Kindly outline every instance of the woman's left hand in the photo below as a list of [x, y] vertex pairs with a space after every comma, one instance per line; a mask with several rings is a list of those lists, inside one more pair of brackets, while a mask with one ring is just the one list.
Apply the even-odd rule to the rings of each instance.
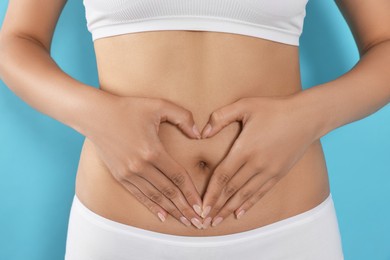
[[[224, 127], [235, 121], [241, 121], [243, 126], [241, 133], [235, 141], [228, 154], [215, 169], [207, 188], [203, 201], [203, 217], [209, 216], [203, 221], [207, 227], [212, 219], [213, 227], [234, 211], [238, 218], [244, 214], [238, 215], [241, 210], [247, 211], [269, 191], [278, 181], [282, 179], [302, 156], [306, 150], [318, 137], [318, 120], [306, 112], [308, 108], [292, 97], [300, 94], [298, 93], [289, 96], [265, 97], [250, 97], [242, 99], [213, 111], [208, 122], [212, 128], [207, 137], [212, 137]], [[202, 138], [206, 138], [207, 124], [202, 131]], [[211, 207], [207, 211], [207, 206]]]

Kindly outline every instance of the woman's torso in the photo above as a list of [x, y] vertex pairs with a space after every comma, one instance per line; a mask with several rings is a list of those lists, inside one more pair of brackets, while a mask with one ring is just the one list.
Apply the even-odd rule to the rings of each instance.
[[[255, 96], [275, 96], [286, 95], [302, 90], [300, 76], [298, 47], [243, 35], [215, 32], [189, 31], [155, 31], [151, 32], [134, 33], [99, 39], [94, 42], [101, 89], [118, 95], [137, 96], [167, 99], [190, 110], [199, 129], [203, 128], [213, 111], [242, 97]], [[91, 141], [86, 138], [82, 150], [76, 182], [76, 194], [85, 205], [97, 214], [115, 221], [145, 229], [169, 234], [193, 236], [224, 235], [257, 228], [311, 209], [324, 200], [329, 195], [329, 187], [327, 171], [321, 144], [319, 139], [309, 147], [304, 155], [283, 179], [278, 183], [238, 221], [232, 214], [217, 226], [199, 230], [195, 226], [187, 227], [171, 216], [163, 223], [113, 178], [104, 164], [99, 158]], [[202, 197], [207, 187], [207, 183], [215, 168], [228, 152], [231, 146], [240, 133], [240, 123], [236, 122], [227, 126], [211, 139], [197, 140], [188, 138], [176, 127], [168, 123], [161, 124], [159, 136], [169, 154], [186, 169]]]

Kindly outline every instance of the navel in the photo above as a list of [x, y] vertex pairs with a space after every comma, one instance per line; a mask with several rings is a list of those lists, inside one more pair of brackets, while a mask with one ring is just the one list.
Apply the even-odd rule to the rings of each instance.
[[203, 170], [209, 168], [209, 166], [207, 162], [203, 160], [200, 160], [197, 165], [198, 165], [199, 168]]

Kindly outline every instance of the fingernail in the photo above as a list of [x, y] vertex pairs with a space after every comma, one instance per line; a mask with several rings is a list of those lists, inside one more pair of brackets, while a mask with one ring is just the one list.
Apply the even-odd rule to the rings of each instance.
[[220, 223], [223, 219], [222, 217], [218, 217], [212, 224], [213, 228], [214, 227]]
[[210, 132], [212, 128], [210, 124], [208, 123], [206, 126], [206, 127], [203, 134], [203, 138], [207, 137]]
[[203, 224], [203, 229], [205, 229], [209, 227], [212, 219], [213, 218], [210, 217], [206, 218]]
[[159, 212], [158, 211], [158, 216], [163, 223], [165, 220], [165, 218], [163, 214]]
[[194, 203], [193, 207], [196, 213], [197, 213], [200, 217], [202, 213], [201, 208], [199, 205], [195, 204]]
[[201, 135], [196, 125], [194, 123], [193, 127], [193, 131], [199, 140], [201, 137]]
[[208, 215], [211, 209], [211, 206], [209, 206], [205, 207], [205, 208], [201, 214], [201, 217], [204, 218]]
[[245, 210], [241, 210], [237, 215], [237, 219], [240, 219], [245, 212]]
[[202, 227], [202, 223], [196, 218], [192, 218], [191, 221], [198, 229], [201, 229]]
[[180, 218], [181, 222], [185, 224], [186, 226], [190, 226], [191, 224], [185, 217], [181, 216]]

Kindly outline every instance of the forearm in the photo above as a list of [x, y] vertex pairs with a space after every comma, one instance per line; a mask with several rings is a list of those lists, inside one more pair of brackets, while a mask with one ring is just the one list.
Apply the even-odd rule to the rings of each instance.
[[362, 56], [359, 61], [351, 70], [335, 80], [315, 86], [293, 95], [294, 103], [305, 115], [306, 119], [315, 124], [317, 138], [320, 138], [332, 130], [349, 123], [359, 120], [372, 114], [390, 102], [390, 40], [379, 44], [373, 47]]
[[98, 114], [104, 102], [109, 97], [108, 93], [84, 84], [71, 77], [60, 69], [50, 55], [49, 51], [39, 44], [31, 40], [14, 36], [10, 37], [6, 39], [2, 39], [0, 45], [0, 77], [9, 88], [19, 97], [28, 104], [37, 110], [69, 126], [84, 135], [87, 134], [88, 125], [94, 116]]

